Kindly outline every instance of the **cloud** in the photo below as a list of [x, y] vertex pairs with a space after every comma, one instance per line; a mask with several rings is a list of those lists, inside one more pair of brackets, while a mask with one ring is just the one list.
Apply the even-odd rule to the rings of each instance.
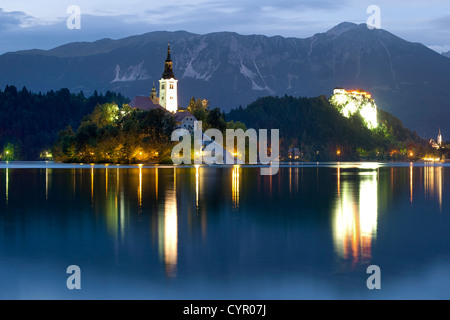
[[31, 23], [35, 20], [35, 18], [26, 14], [23, 12], [19, 11], [7, 12], [0, 8], [0, 30], [3, 31], [23, 27]]
[[[225, 0], [178, 0], [175, 5], [168, 1], [152, 2], [146, 0], [106, 1], [76, 0], [81, 9], [81, 23], [82, 29], [69, 31], [66, 27], [66, 7], [71, 1], [42, 0], [38, 3], [33, 0], [3, 0], [0, 12], [0, 54], [6, 51], [36, 48], [46, 49], [62, 44], [75, 41], [92, 41], [107, 37], [114, 39], [154, 31], [165, 30], [169, 31], [184, 30], [194, 33], [203, 34], [221, 31], [231, 31], [243, 34], [261, 34], [269, 36], [278, 35], [303, 38], [311, 36], [319, 32], [325, 32], [334, 26], [344, 21], [363, 23], [368, 17], [366, 9], [372, 0]], [[396, 1], [380, 0], [383, 28], [409, 41], [420, 42], [430, 46], [447, 46], [450, 30], [450, 15], [442, 16], [450, 7], [449, 1], [437, 0], [429, 0], [426, 4], [415, 0], [402, 0]]]
[[427, 46], [431, 49], [439, 53], [445, 53], [450, 52], [450, 44], [446, 45], [433, 45]]
[[449, 32], [450, 32], [450, 15], [448, 15], [432, 20], [431, 23], [437, 27], [441, 28], [446, 31]]
[[268, 0], [259, 2], [258, 3], [262, 4], [262, 7], [269, 7], [276, 8], [284, 10], [314, 10], [327, 11], [339, 9], [347, 7], [349, 0], [334, 1], [336, 0], [302, 0], [304, 1], [287, 0], [273, 1]]

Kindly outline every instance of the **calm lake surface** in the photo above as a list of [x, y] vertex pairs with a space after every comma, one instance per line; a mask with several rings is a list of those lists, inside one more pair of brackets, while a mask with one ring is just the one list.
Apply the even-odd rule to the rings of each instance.
[[[206, 167], [63, 165], [48, 163], [4, 163], [0, 164], [0, 298], [39, 299], [339, 299], [398, 299], [427, 298], [450, 299], [450, 166], [439, 164], [379, 164], [373, 163], [283, 165], [275, 176], [261, 176], [259, 167]], [[381, 290], [369, 290], [366, 285], [368, 265], [378, 265], [381, 270]], [[68, 290], [66, 268], [77, 264], [81, 269], [81, 290]]]

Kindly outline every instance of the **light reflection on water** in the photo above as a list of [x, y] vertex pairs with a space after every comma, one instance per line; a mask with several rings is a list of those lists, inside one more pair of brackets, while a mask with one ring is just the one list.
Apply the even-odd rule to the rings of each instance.
[[438, 199], [437, 200], [439, 204], [440, 212], [442, 212], [442, 203], [443, 181], [443, 168], [439, 166], [428, 165], [424, 167], [424, 187], [425, 197], [434, 199]]
[[[111, 261], [111, 271], [123, 265], [132, 270], [140, 263], [147, 265], [155, 281], [164, 278], [214, 282], [217, 289], [217, 279], [269, 277], [274, 273], [286, 281], [290, 277], [305, 276], [311, 279], [326, 279], [332, 287], [336, 272], [357, 275], [365, 265], [385, 263], [415, 241], [419, 250], [417, 261], [410, 257], [412, 265], [428, 260], [420, 256], [441, 256], [450, 255], [446, 245], [450, 232], [450, 220], [436, 221], [433, 213], [439, 213], [447, 219], [445, 188], [445, 176], [450, 174], [450, 169], [439, 165], [384, 167], [374, 164], [364, 164], [355, 168], [341, 163], [328, 167], [283, 167], [276, 176], [259, 176], [259, 169], [236, 166], [225, 168], [195, 167], [118, 168], [89, 166], [82, 169], [69, 168], [65, 169], [52, 168], [22, 169], [11, 167], [0, 169], [4, 202], [0, 204], [0, 254], [10, 254], [16, 259], [27, 259], [25, 253], [39, 254], [36, 245], [43, 244], [42, 252], [56, 260], [67, 255], [72, 259], [71, 252], [61, 251], [81, 244], [107, 252], [99, 254], [105, 261]], [[404, 239], [405, 243], [392, 256], [389, 250]], [[412, 233], [423, 233], [422, 237], [433, 239], [426, 243]], [[155, 255], [163, 272], [161, 276], [157, 266], [153, 265]], [[61, 249], [54, 248], [54, 242], [62, 238]], [[420, 229], [421, 222], [436, 229]], [[100, 263], [91, 262], [93, 268], [100, 268]], [[277, 298], [288, 294], [280, 292]]]
[[378, 175], [377, 171], [361, 172], [357, 173], [358, 179], [349, 180], [354, 176], [343, 175], [341, 179], [340, 167], [338, 168], [337, 191], [338, 189], [333, 220], [333, 237], [336, 253], [344, 259], [351, 259], [353, 268], [357, 263], [368, 264], [372, 257], [372, 243], [376, 240], [378, 208]]
[[177, 256], [178, 248], [178, 217], [177, 213], [176, 180], [176, 167], [173, 170], [173, 187], [166, 190], [165, 194], [164, 211], [164, 219], [160, 220], [164, 227], [159, 229], [164, 229], [164, 236], [162, 240], [164, 243], [164, 261], [166, 269], [166, 273], [168, 277], [175, 277], [176, 275]]
[[240, 169], [240, 165], [236, 165], [233, 167], [232, 178], [232, 197], [233, 209], [238, 211], [239, 207], [239, 199], [240, 177], [239, 173]]

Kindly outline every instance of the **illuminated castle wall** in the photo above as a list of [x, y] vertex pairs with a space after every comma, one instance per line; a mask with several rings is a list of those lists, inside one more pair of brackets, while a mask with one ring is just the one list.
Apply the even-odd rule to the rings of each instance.
[[330, 102], [347, 118], [354, 114], [358, 112], [364, 120], [366, 125], [369, 129], [373, 129], [378, 126], [377, 115], [377, 107], [375, 103], [370, 94], [362, 90], [354, 90], [348, 91], [342, 88], [335, 88], [333, 94], [330, 99]]

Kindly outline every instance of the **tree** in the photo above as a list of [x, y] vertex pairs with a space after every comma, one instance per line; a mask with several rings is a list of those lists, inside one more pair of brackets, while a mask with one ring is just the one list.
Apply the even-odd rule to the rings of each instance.
[[208, 112], [206, 120], [207, 124], [208, 125], [204, 128], [207, 129], [212, 128], [220, 130], [222, 133], [226, 128], [226, 123], [219, 108], [214, 108]]
[[141, 163], [145, 161], [153, 161], [161, 155], [165, 156], [170, 153], [172, 143], [170, 139], [175, 123], [174, 116], [160, 109], [146, 111], [131, 108], [125, 104], [120, 109], [114, 104], [107, 103], [96, 107], [93, 112], [84, 118], [75, 134], [70, 126], [65, 130], [60, 132], [59, 138], [53, 147], [55, 159], [61, 161], [132, 163]]
[[13, 161], [18, 159], [18, 151], [17, 146], [16, 146], [11, 143], [7, 143], [4, 147], [3, 151], [1, 155], [1, 159], [4, 161]]
[[[13, 86], [7, 86], [3, 92], [0, 89], [0, 112], [2, 115], [0, 118], [0, 145], [4, 145], [9, 142], [14, 143], [21, 151], [21, 157], [25, 160], [38, 160], [42, 149], [47, 149], [54, 144], [58, 137], [58, 132], [62, 130], [69, 125], [75, 128], [79, 126], [81, 121], [84, 116], [91, 113], [97, 104], [101, 105], [114, 102], [119, 105], [130, 101], [121, 95], [110, 92], [104, 96], [98, 93], [94, 96], [86, 98], [82, 92], [75, 94], [64, 88], [57, 91], [52, 90], [45, 93], [32, 93], [25, 87], [19, 91]], [[100, 121], [96, 121], [100, 127], [104, 125]]]

